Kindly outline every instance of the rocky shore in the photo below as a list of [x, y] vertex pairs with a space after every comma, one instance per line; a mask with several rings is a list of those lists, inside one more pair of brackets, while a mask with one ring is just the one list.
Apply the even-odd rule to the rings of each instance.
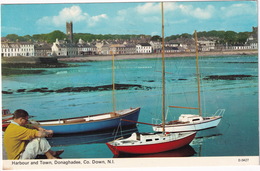
[[[199, 56], [224, 56], [243, 55], [258, 55], [258, 51], [256, 50], [238, 50], [234, 51], [229, 51], [209, 52], [199, 52]], [[111, 55], [96, 55], [94, 56], [74, 57], [69, 57], [59, 58], [58, 61], [61, 62], [79, 62], [96, 61], [100, 61], [111, 60]], [[151, 54], [141, 54], [121, 55], [115, 55], [115, 60], [138, 59], [146, 59], [157, 58], [161, 57], [161, 53], [153, 54], [155, 53]], [[178, 52], [180, 53], [169, 54], [165, 54], [166, 59], [167, 58], [172, 57], [190, 57], [195, 56], [195, 53], [193, 52]]]

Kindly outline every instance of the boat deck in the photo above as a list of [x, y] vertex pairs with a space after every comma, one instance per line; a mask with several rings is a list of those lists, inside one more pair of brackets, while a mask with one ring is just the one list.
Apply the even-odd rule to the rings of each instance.
[[109, 119], [111, 118], [120, 116], [131, 112], [132, 111], [136, 110], [134, 109], [126, 109], [124, 110], [116, 111], [115, 113], [113, 112], [101, 114], [85, 116], [85, 117], [70, 118], [66, 119], [53, 120], [39, 121], [40, 125], [48, 125], [63, 124], [80, 123], [87, 122], [91, 122], [101, 120]]

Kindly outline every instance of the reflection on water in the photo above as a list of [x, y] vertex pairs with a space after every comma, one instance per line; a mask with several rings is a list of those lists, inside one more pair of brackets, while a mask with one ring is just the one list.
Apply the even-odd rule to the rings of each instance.
[[131, 158], [129, 157], [138, 158], [144, 158], [161, 157], [188, 157], [192, 156], [197, 152], [189, 145], [183, 147], [178, 149], [165, 152], [158, 153], [154, 154], [138, 155], [132, 154], [122, 154], [118, 156], [114, 156], [114, 158]]
[[61, 135], [57, 135], [51, 138], [48, 138], [48, 140], [51, 146], [67, 146], [83, 144], [87, 144], [104, 143], [108, 142], [121, 137], [125, 137], [126, 138], [130, 136], [133, 132], [137, 132], [138, 130], [136, 126], [128, 126], [130, 127], [125, 127], [117, 129], [118, 128], [100, 131], [83, 133], [73, 134], [65, 135], [67, 134]]

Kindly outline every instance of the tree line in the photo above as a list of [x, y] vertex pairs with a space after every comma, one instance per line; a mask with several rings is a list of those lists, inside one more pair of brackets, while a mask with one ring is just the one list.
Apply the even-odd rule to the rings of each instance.
[[[232, 31], [220, 31], [213, 30], [211, 31], [206, 32], [206, 31], [201, 32], [197, 32], [198, 39], [203, 37], [207, 38], [211, 38], [215, 40], [217, 44], [224, 44], [228, 43], [230, 45], [243, 45], [252, 32], [239, 32], [239, 33]], [[168, 41], [171, 40], [175, 40], [179, 38], [187, 38], [191, 39], [193, 36], [193, 35], [185, 33], [184, 34], [178, 35], [173, 35], [165, 38], [167, 42]]]
[[[243, 45], [252, 32], [239, 32], [239, 33], [232, 31], [219, 31], [213, 30], [207, 32], [205, 31], [201, 32], [197, 32], [198, 38], [204, 37], [207, 38], [211, 38], [217, 41], [218, 44], [224, 44], [228, 43], [230, 45]], [[17, 41], [22, 42], [43, 42], [52, 43], [56, 41], [56, 39], [61, 40], [66, 40], [68, 35], [58, 30], [53, 31], [53, 32], [45, 34], [39, 34], [20, 36], [16, 34], [9, 34], [5, 37], [10, 41], [15, 42]], [[151, 40], [157, 41], [162, 39], [159, 35], [152, 36], [146, 35], [133, 35], [127, 34], [123, 35], [119, 34], [101, 34], [81, 33], [74, 33], [73, 36], [74, 42], [76, 42], [81, 38], [82, 40], [90, 42], [94, 40], [114, 40], [118, 39], [125, 40], [138, 39], [142, 36], [146, 36], [151, 38]], [[166, 41], [176, 40], [180, 38], [192, 39], [194, 35], [186, 33], [182, 33], [184, 34], [172, 35], [170, 36], [165, 38], [165, 42]]]

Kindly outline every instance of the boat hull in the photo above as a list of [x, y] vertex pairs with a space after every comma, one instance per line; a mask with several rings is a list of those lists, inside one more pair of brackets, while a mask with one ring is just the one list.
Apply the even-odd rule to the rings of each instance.
[[[134, 124], [136, 124], [131, 122], [121, 121], [121, 119], [125, 119], [130, 120], [137, 121], [139, 116], [140, 110], [140, 108], [137, 108], [133, 109], [129, 109], [129, 112], [126, 113], [121, 115], [105, 119], [96, 120], [90, 121], [92, 120], [76, 123], [71, 123], [51, 124], [45, 124], [47, 123], [51, 123], [53, 120], [52, 121], [48, 120], [42, 121], [38, 121], [40, 127], [45, 128], [43, 129], [53, 130], [54, 134], [62, 134], [77, 133], [93, 131], [97, 131], [101, 130], [114, 128], [121, 124], [121, 126], [129, 126]], [[78, 117], [79, 118], [69, 118], [70, 120], [77, 119], [82, 119]], [[102, 118], [102, 114], [98, 115], [98, 116]]]
[[[221, 116], [217, 116], [211, 119], [208, 119], [208, 120], [195, 123], [184, 123], [168, 124], [165, 125], [165, 131], [168, 132], [181, 132], [194, 131], [198, 131], [213, 128], [217, 126], [220, 122], [222, 117]], [[158, 125], [154, 126], [153, 125], [153, 130], [157, 132], [161, 132], [163, 131], [162, 126]]]
[[126, 153], [131, 154], [148, 154], [164, 152], [172, 150], [178, 149], [187, 145], [195, 138], [196, 132], [194, 132], [181, 139], [174, 140], [165, 142], [156, 143], [156, 142], [152, 144], [134, 145], [120, 146], [113, 145], [113, 143], [106, 143], [106, 144], [115, 156]]

